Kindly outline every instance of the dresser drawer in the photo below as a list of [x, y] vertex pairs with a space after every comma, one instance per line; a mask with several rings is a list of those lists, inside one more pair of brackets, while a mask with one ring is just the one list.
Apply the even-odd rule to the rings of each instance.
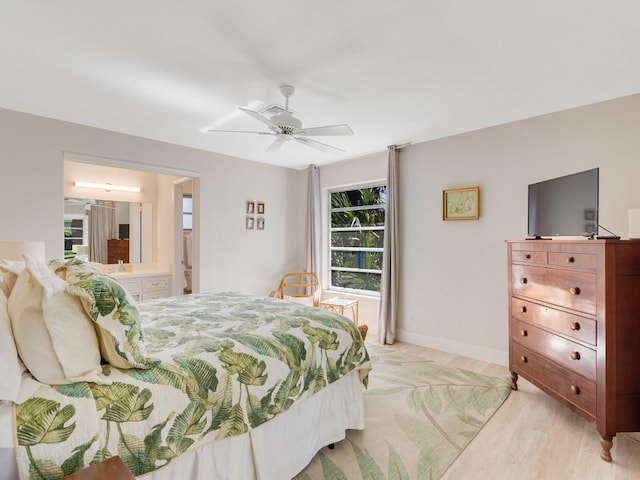
[[548, 252], [548, 265], [561, 266], [571, 268], [579, 268], [595, 270], [597, 266], [597, 257], [595, 254], [581, 253], [553, 252]]
[[573, 314], [514, 297], [510, 301], [511, 311], [511, 316], [516, 319], [524, 321], [558, 333], [593, 346], [597, 345], [596, 321], [595, 320]]
[[168, 297], [171, 290], [171, 275], [161, 275], [141, 276], [127, 277], [126, 275], [117, 277], [118, 282], [129, 292], [136, 301], [142, 301]]
[[146, 292], [152, 290], [168, 290], [169, 286], [169, 276], [157, 276], [155, 277], [148, 277], [143, 279], [143, 290]]
[[520, 321], [515, 321], [515, 327], [512, 332], [512, 340], [531, 350], [536, 352], [581, 375], [595, 382], [596, 378], [596, 351], [539, 328], [527, 323]]
[[594, 273], [538, 267], [534, 266], [512, 265], [511, 272], [511, 283], [513, 294], [517, 296], [526, 297], [539, 300], [594, 315], [596, 314], [596, 277]]
[[515, 373], [520, 374], [525, 378], [530, 380], [552, 395], [562, 397], [566, 402], [593, 419], [596, 413], [596, 387], [594, 383], [568, 370], [560, 368], [552, 361], [518, 344], [514, 343], [512, 347], [511, 370]]
[[524, 263], [547, 264], [547, 252], [543, 251], [525, 250], [512, 250], [511, 256], [512, 262], [520, 263]]
[[140, 279], [132, 278], [134, 279], [128, 278], [118, 278], [117, 280], [129, 293], [134, 294], [141, 292], [142, 288], [142, 283]]
[[148, 292], [144, 292], [142, 295], [141, 301], [145, 301], [163, 298], [170, 296], [168, 290], [156, 290], [158, 291]]

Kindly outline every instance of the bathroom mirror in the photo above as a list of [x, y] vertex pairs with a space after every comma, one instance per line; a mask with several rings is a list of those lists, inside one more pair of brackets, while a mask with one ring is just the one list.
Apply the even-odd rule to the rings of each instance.
[[77, 255], [83, 259], [103, 263], [117, 263], [118, 258], [127, 263], [138, 263], [153, 262], [152, 204], [146, 203], [115, 201], [104, 201], [85, 198], [64, 198], [64, 254], [66, 259]]

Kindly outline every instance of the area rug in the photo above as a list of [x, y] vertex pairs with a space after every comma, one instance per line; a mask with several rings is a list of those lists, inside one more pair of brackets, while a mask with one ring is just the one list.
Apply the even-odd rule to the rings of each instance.
[[366, 426], [363, 431], [348, 430], [346, 439], [336, 444], [334, 449], [323, 448], [296, 480], [432, 480], [440, 478], [447, 469], [503, 403], [511, 391], [509, 378], [492, 377], [398, 353], [380, 346], [368, 345], [373, 367], [365, 396]]

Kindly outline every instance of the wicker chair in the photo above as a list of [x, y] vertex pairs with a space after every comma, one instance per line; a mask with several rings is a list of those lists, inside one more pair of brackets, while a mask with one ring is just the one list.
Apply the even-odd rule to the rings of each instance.
[[290, 300], [316, 307], [319, 307], [320, 302], [321, 290], [319, 279], [315, 273], [307, 272], [291, 272], [283, 275], [278, 288], [270, 293], [270, 296], [276, 298]]
[[[299, 302], [311, 306], [320, 307], [321, 289], [319, 280], [316, 274], [311, 272], [290, 272], [284, 274], [277, 289], [270, 293], [271, 297]], [[367, 334], [368, 326], [364, 324], [357, 326], [364, 341]]]

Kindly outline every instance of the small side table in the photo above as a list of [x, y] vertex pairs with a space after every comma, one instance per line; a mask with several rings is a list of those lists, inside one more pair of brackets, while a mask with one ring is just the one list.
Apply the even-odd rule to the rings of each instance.
[[321, 300], [319, 305], [323, 308], [330, 310], [342, 315], [345, 315], [345, 309], [350, 309], [353, 321], [356, 326], [358, 325], [358, 300], [354, 299], [339, 297], [334, 297], [325, 300]]

